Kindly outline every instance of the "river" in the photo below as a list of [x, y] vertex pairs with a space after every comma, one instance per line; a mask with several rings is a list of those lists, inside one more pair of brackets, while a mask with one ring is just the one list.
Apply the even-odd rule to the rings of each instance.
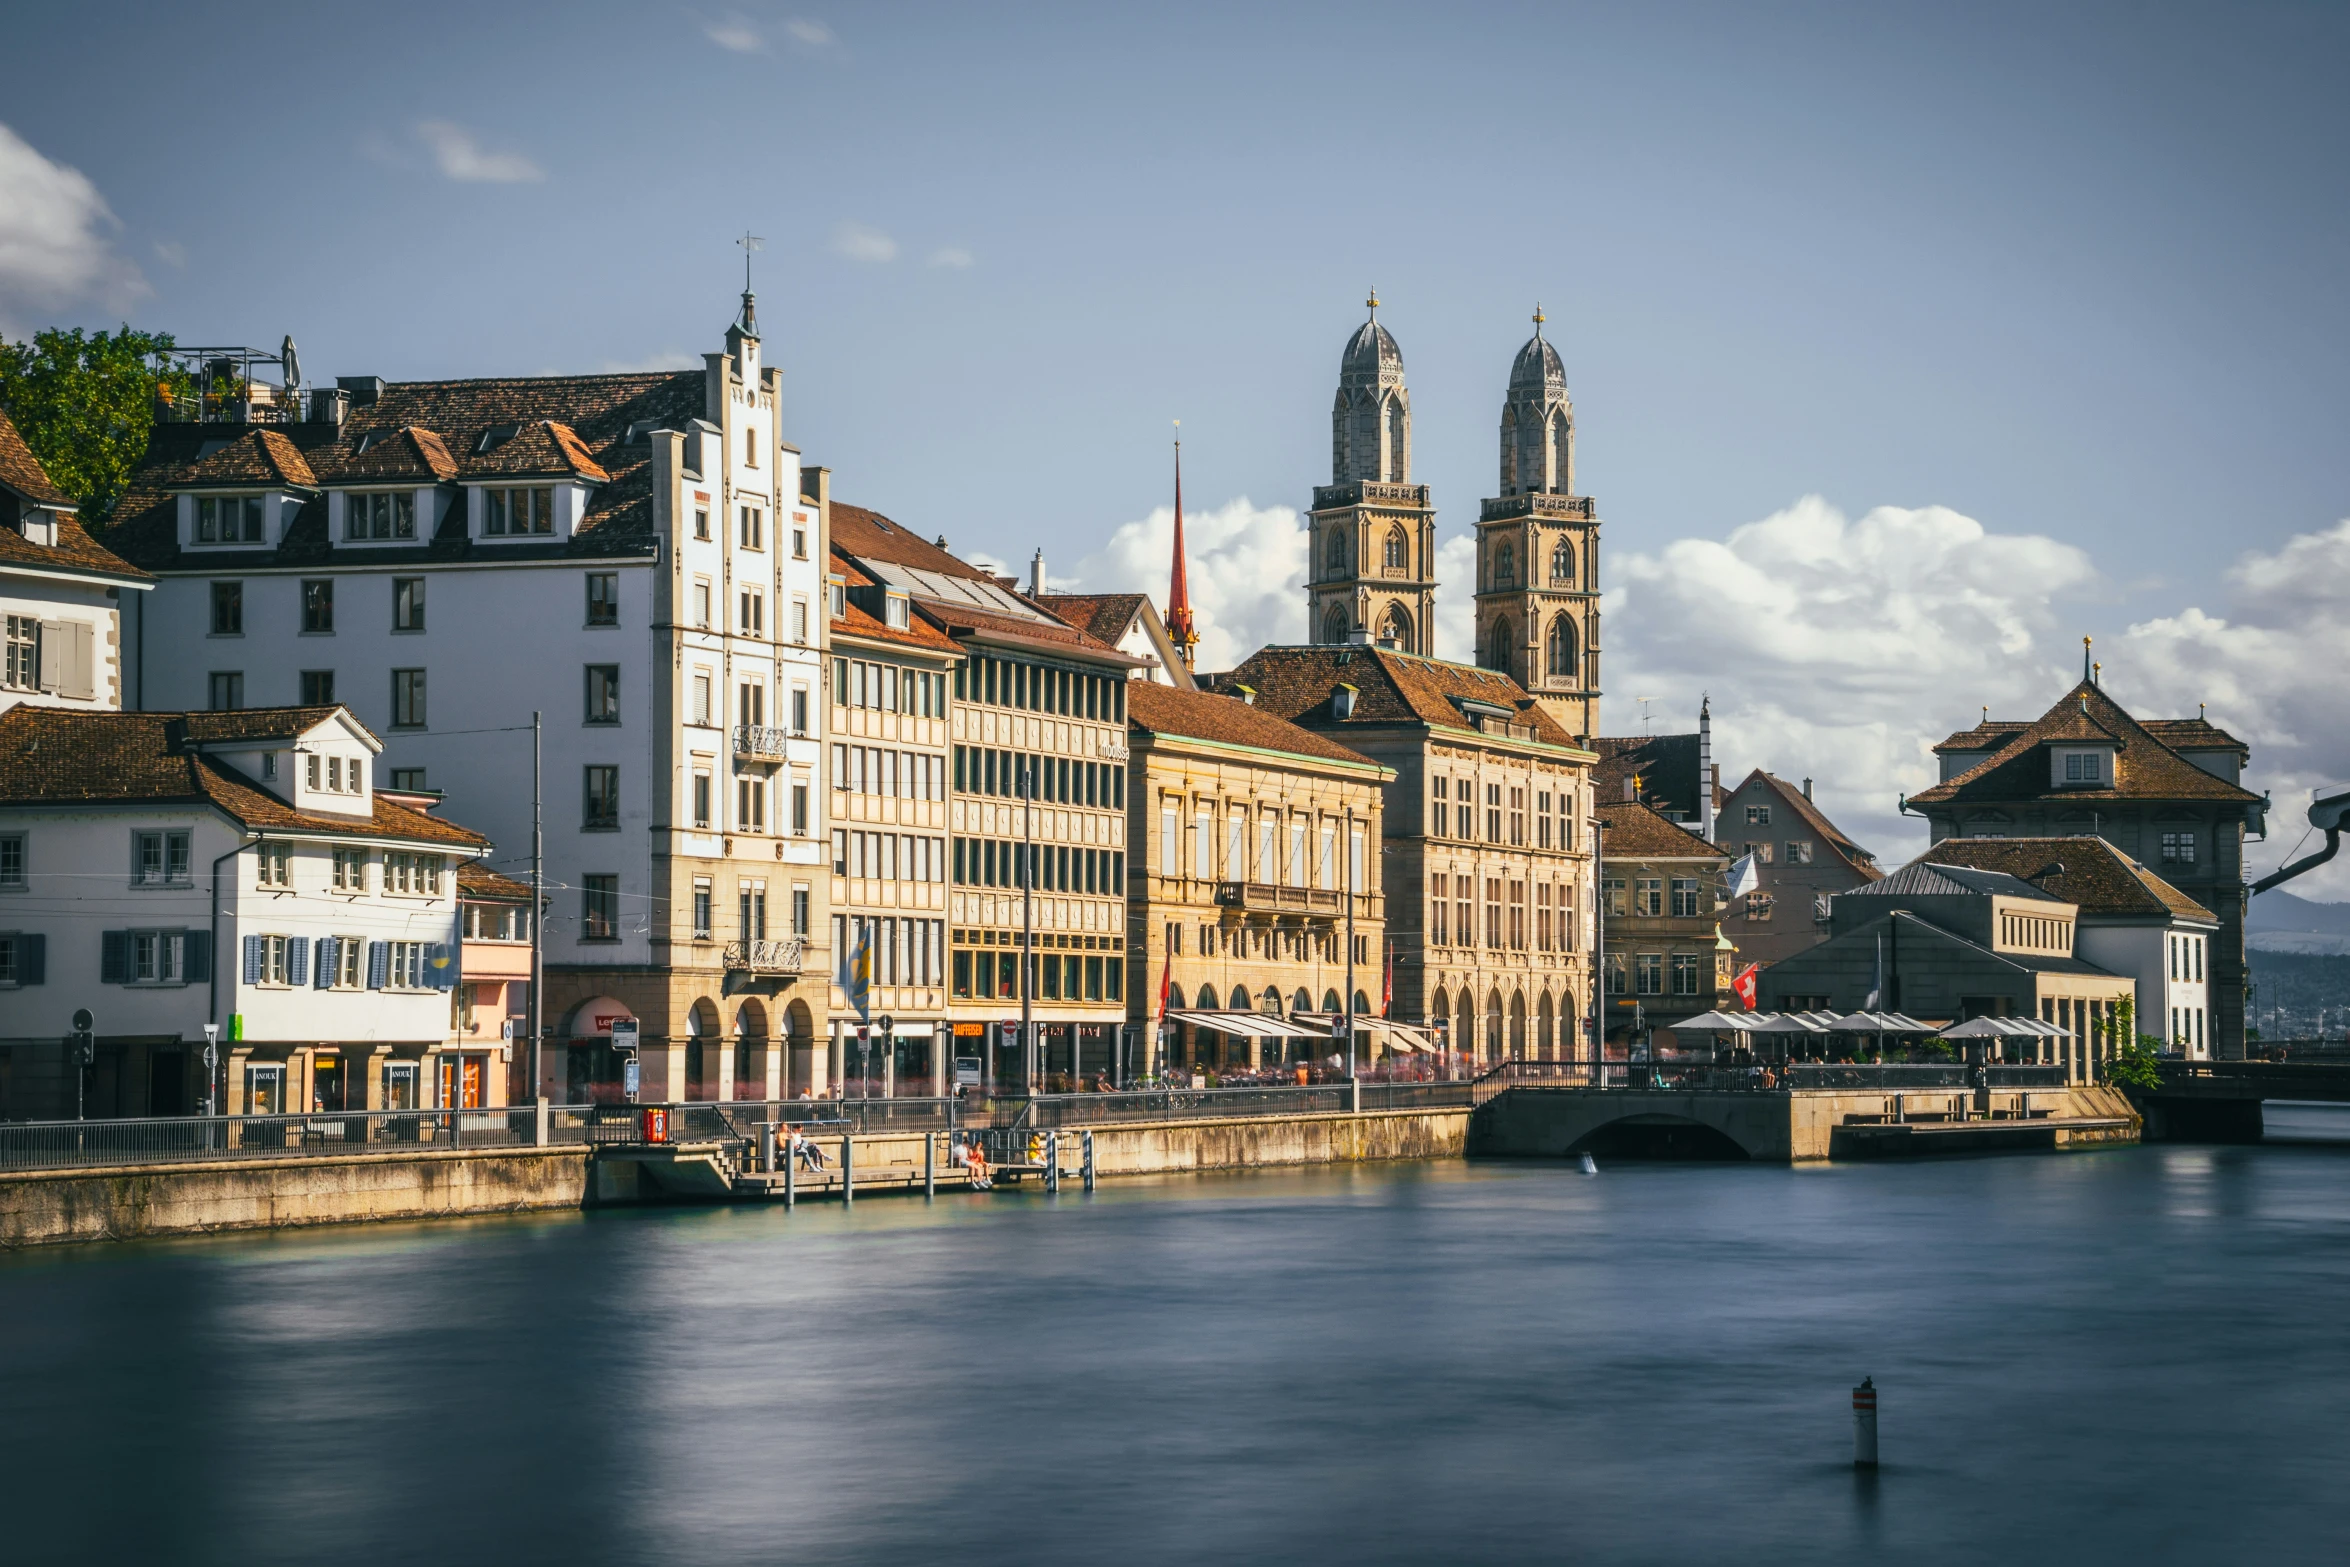
[[[1118, 1182], [1096, 1192], [870, 1200], [855, 1207], [627, 1211], [83, 1248], [0, 1259], [0, 1468], [12, 1500], [0, 1560], [26, 1562], [944, 1563], [1442, 1562], [2339, 1562], [2349, 1548], [2350, 1117], [2272, 1109], [2271, 1128], [2308, 1142], [1790, 1169], [1712, 1165], [1415, 1165]], [[1867, 1374], [1881, 1390], [1883, 1471], [1853, 1472], [1848, 1389]]]

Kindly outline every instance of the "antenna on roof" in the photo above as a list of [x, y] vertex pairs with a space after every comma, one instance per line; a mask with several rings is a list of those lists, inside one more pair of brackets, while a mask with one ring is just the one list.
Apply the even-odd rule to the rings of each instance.
[[752, 288], [751, 256], [764, 246], [763, 238], [747, 231], [734, 242], [745, 252], [745, 282], [742, 296], [743, 306], [741, 324], [746, 333], [756, 336], [755, 300]]
[[1652, 714], [1650, 706], [1654, 698], [1646, 696], [1635, 696], [1634, 700], [1642, 706], [1641, 719], [1645, 735], [1650, 731], [1652, 724]]

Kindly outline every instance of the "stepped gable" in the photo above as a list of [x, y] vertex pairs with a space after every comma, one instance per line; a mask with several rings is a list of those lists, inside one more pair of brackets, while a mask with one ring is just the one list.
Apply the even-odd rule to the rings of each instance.
[[[651, 498], [651, 429], [685, 430], [704, 415], [706, 373], [694, 371], [387, 383], [373, 402], [352, 408], [340, 426], [311, 422], [252, 430], [207, 453], [233, 426], [159, 421], [104, 541], [126, 559], [149, 570], [185, 569], [171, 487], [188, 483], [197, 466], [256, 435], [295, 452], [321, 485], [405, 478], [447, 483], [534, 477], [575, 477], [593, 485], [586, 513], [568, 539], [492, 545], [499, 561], [651, 555], [656, 547]], [[330, 540], [321, 499], [306, 505], [279, 549], [202, 551], [206, 566], [443, 561], [477, 556], [462, 508], [454, 508], [431, 542], [394, 549]], [[258, 473], [227, 482], [267, 482]]]
[[2099, 837], [2059, 838], [1953, 838], [1936, 845], [1927, 856], [1932, 862], [2005, 873], [2041, 890], [2043, 895], [2077, 905], [2084, 914], [2123, 916], [2171, 916], [2216, 923], [2214, 913]]
[[1146, 681], [1130, 681], [1127, 693], [1129, 726], [1145, 732], [1212, 741], [1368, 766], [1380, 764], [1327, 738], [1231, 696], [1183, 690]]
[[1595, 807], [1603, 827], [1601, 850], [1608, 862], [1627, 856], [1689, 857], [1700, 856], [1728, 860], [1728, 853], [1642, 801], [1599, 801]]
[[[1959, 776], [1908, 797], [1912, 804], [2011, 803], [2038, 801], [2093, 802], [2118, 799], [2197, 800], [2253, 803], [2262, 797], [2201, 769], [2171, 748], [2107, 697], [2097, 685], [2083, 680], [2034, 724], [2013, 733], [1994, 754]], [[2087, 740], [2120, 745], [2114, 784], [2109, 787], [2054, 787], [2043, 745], [2068, 740]]]

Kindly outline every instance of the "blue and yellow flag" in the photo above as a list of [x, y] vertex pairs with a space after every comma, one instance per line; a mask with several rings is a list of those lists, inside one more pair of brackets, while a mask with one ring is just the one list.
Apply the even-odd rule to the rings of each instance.
[[872, 944], [873, 922], [860, 921], [848, 968], [848, 979], [845, 988], [850, 1004], [858, 1014], [861, 1023], [870, 1023], [870, 993], [873, 963]]

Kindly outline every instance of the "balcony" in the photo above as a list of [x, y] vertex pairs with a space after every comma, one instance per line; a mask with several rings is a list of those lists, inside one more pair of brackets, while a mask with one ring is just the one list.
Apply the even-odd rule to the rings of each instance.
[[1343, 895], [1339, 890], [1281, 886], [1251, 882], [1218, 882], [1214, 901], [1218, 907], [1255, 915], [1336, 918], [1343, 914]]
[[760, 762], [781, 762], [787, 759], [790, 733], [783, 729], [752, 726], [736, 726], [733, 731], [733, 752], [737, 759]]
[[797, 974], [802, 971], [805, 955], [805, 938], [794, 936], [778, 940], [736, 941], [727, 943], [724, 950], [723, 966], [729, 971], [763, 974]]

